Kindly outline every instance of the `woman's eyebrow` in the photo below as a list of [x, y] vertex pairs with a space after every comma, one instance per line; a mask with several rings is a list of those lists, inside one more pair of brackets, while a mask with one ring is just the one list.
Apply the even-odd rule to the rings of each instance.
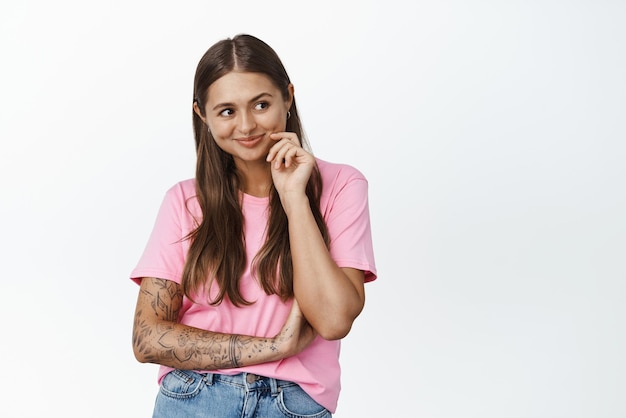
[[[256, 101], [265, 96], [273, 97], [270, 93], [266, 92], [263, 92], [249, 100], [249, 104]], [[235, 105], [234, 103], [226, 102], [224, 103], [220, 103], [215, 106], [212, 110], [217, 110], [218, 108], [229, 107], [234, 107]]]

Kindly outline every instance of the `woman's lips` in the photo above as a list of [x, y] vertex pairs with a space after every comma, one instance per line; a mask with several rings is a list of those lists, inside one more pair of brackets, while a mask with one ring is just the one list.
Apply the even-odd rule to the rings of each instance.
[[243, 138], [239, 138], [235, 140], [241, 145], [248, 148], [252, 148], [258, 144], [264, 137], [264, 135], [260, 135], [256, 136], [252, 136]]

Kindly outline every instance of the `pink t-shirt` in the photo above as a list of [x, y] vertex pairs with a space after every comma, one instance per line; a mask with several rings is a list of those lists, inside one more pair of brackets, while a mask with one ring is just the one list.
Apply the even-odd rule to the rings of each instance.
[[[272, 337], [280, 331], [290, 311], [292, 301], [282, 302], [278, 296], [265, 294], [250, 269], [250, 263], [264, 242], [269, 199], [244, 194], [242, 204], [248, 265], [240, 281], [240, 291], [246, 300], [256, 302], [249, 306], [235, 307], [226, 298], [219, 306], [211, 306], [198, 297], [195, 304], [185, 298], [178, 320], [183, 324], [216, 332]], [[321, 210], [327, 224], [331, 240], [330, 253], [339, 267], [348, 267], [364, 270], [366, 282], [375, 280], [376, 272], [371, 235], [368, 201], [368, 184], [364, 176], [352, 166], [329, 163], [318, 159], [317, 163], [323, 180], [323, 191], [321, 199]], [[180, 182], [167, 191], [145, 250], [136, 267], [131, 273], [131, 279], [138, 283], [144, 277], [155, 277], [180, 283], [185, 260], [190, 242], [182, 238], [196, 227], [196, 219], [201, 218], [201, 211], [195, 197], [195, 180], [191, 179]], [[333, 413], [336, 409], [340, 388], [340, 367], [339, 363], [340, 341], [327, 341], [318, 336], [305, 350], [295, 356], [281, 360], [252, 366], [212, 371], [216, 373], [235, 374], [244, 371], [274, 378], [292, 381], [300, 385], [312, 398]], [[159, 380], [173, 369], [161, 365], [159, 372]], [[215, 294], [215, 283], [210, 294]]]

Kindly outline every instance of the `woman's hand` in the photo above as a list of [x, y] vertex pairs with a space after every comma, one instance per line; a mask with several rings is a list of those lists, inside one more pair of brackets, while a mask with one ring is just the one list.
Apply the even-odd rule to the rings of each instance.
[[303, 315], [296, 300], [294, 299], [291, 311], [283, 327], [273, 340], [273, 344], [282, 352], [287, 356], [292, 356], [298, 354], [308, 346], [315, 338], [317, 334], [306, 320]]
[[288, 132], [271, 133], [270, 138], [278, 142], [271, 147], [266, 160], [271, 164], [271, 171], [274, 185], [280, 196], [284, 207], [286, 199], [290, 199], [293, 196], [301, 198], [305, 196], [305, 189], [315, 163], [315, 158], [301, 147], [299, 139], [295, 133]]

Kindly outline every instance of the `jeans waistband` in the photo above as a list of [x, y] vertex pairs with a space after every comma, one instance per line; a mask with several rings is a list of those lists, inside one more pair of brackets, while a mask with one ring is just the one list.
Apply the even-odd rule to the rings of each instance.
[[205, 373], [207, 385], [219, 382], [245, 387], [248, 390], [268, 388], [270, 389], [272, 394], [276, 394], [280, 392], [280, 388], [297, 385], [296, 383], [289, 381], [277, 379], [246, 372], [242, 372], [234, 375], [229, 375], [213, 373]]

